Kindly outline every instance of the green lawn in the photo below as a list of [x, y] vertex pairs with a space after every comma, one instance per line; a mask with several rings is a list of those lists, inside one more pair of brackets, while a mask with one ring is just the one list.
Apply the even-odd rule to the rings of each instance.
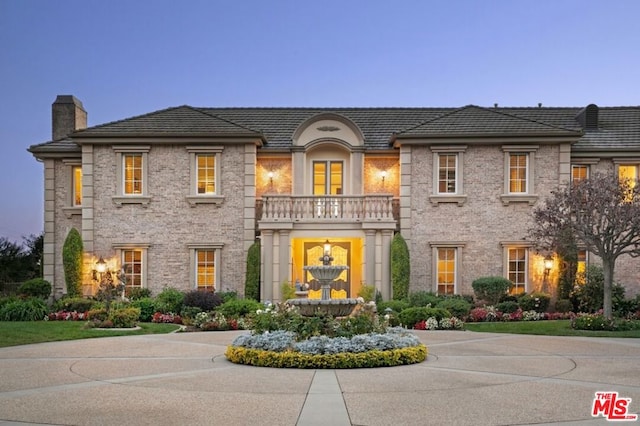
[[0, 322], [0, 347], [4, 347], [37, 343], [55, 341], [71, 340], [100, 337], [131, 335], [154, 334], [163, 334], [177, 330], [179, 326], [172, 324], [166, 324], [144, 323], [139, 324], [142, 329], [129, 331], [121, 330], [108, 330], [84, 329], [85, 322], [81, 321], [34, 321], [32, 322]]
[[543, 335], [566, 336], [601, 337], [617, 337], [640, 338], [640, 327], [633, 330], [619, 331], [597, 331], [575, 330], [571, 328], [570, 320], [546, 320], [543, 321], [494, 322], [470, 323], [465, 323], [465, 330], [480, 332], [526, 334]]

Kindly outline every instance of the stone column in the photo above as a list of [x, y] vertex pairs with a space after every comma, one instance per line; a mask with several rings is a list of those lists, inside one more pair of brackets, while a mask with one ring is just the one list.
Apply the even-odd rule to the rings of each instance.
[[375, 241], [376, 231], [372, 229], [368, 229], [364, 231], [365, 233], [365, 273], [364, 282], [369, 285], [375, 285], [376, 280], [375, 273], [375, 260], [376, 246]]
[[[288, 280], [289, 279], [290, 261], [290, 246], [289, 242], [290, 230], [279, 230], [279, 257], [278, 284]], [[278, 285], [278, 292], [279, 296], [278, 299], [284, 299], [280, 293], [280, 288]]]
[[44, 169], [44, 226], [43, 249], [43, 278], [52, 284], [54, 297], [58, 297], [65, 293], [64, 280], [62, 279], [57, 282], [55, 275], [55, 261], [56, 257], [55, 252], [55, 160], [51, 159], [47, 159], [43, 161]]
[[390, 247], [393, 236], [393, 230], [382, 230], [382, 243], [381, 252], [382, 256], [381, 287], [381, 291], [383, 300], [390, 300], [392, 296], [390, 261]]
[[262, 251], [261, 260], [261, 291], [260, 293], [261, 301], [273, 301], [273, 231], [271, 230], [262, 230], [261, 253]]

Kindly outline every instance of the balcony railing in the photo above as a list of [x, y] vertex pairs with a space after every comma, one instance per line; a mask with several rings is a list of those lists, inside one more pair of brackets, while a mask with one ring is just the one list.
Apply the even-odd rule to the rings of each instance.
[[264, 222], [358, 222], [377, 221], [392, 222], [397, 220], [398, 206], [392, 195], [365, 195], [361, 196], [339, 195], [317, 196], [269, 195], [263, 195], [261, 202], [257, 203], [257, 218]]

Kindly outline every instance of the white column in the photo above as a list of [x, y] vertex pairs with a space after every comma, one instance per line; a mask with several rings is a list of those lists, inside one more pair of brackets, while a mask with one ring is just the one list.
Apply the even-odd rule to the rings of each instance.
[[273, 301], [273, 231], [269, 230], [263, 230], [262, 233], [261, 249], [262, 253], [261, 258], [261, 296], [260, 294], [261, 301]]

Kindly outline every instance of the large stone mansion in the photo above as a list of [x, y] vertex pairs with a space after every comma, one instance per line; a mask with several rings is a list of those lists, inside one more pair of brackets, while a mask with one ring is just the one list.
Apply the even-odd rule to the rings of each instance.
[[[363, 284], [374, 285], [385, 299], [390, 298], [390, 245], [395, 232], [401, 232], [409, 247], [411, 262], [410, 291], [427, 290], [441, 293], [472, 294], [471, 282], [480, 276], [501, 275], [513, 280], [517, 292], [541, 290], [545, 279], [557, 280], [557, 266], [545, 277], [544, 256], [534, 251], [525, 234], [532, 225], [530, 211], [556, 188], [595, 171], [612, 171], [638, 180], [640, 169], [640, 107], [588, 107], [578, 108], [534, 107], [388, 108], [208, 108], [180, 106], [87, 128], [87, 114], [78, 98], [64, 94], [53, 102], [53, 140], [28, 148], [44, 167], [44, 278], [52, 283], [57, 297], [66, 292], [62, 261], [62, 246], [72, 226], [82, 233], [87, 271], [102, 257], [114, 268], [125, 268], [128, 286], [149, 288], [155, 295], [164, 288], [234, 290], [243, 294], [248, 249], [258, 238], [261, 242], [261, 300], [280, 300], [281, 282], [309, 282], [303, 266], [316, 264], [328, 239], [334, 262], [350, 266], [339, 279], [349, 296], [355, 296]], [[620, 259], [615, 279], [627, 286], [627, 294], [640, 293], [640, 259]], [[87, 273], [84, 294], [93, 294], [95, 287]], [[580, 262], [596, 261], [582, 250]]]

